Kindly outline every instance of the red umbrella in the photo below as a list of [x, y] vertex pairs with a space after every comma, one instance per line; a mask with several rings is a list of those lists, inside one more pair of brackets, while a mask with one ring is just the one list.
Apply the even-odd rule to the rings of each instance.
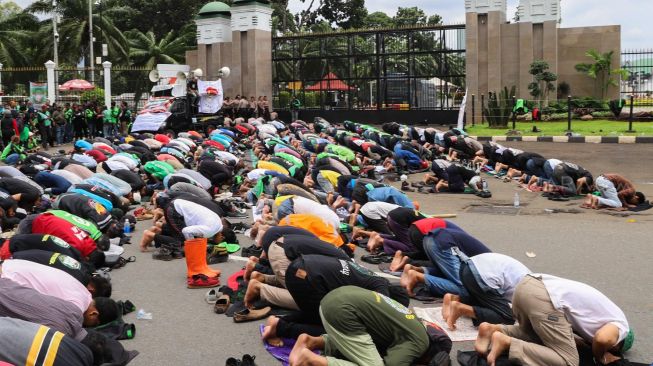
[[66, 82], [59, 87], [60, 92], [61, 91], [72, 91], [87, 90], [91, 90], [95, 88], [92, 84], [85, 80], [79, 79], [74, 79]]

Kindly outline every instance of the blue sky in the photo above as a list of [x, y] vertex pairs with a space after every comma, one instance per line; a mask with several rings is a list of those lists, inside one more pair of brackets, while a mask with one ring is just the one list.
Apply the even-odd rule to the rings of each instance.
[[[562, 0], [562, 27], [569, 27], [621, 24], [622, 28], [622, 48], [653, 48], [653, 34], [646, 24], [650, 24], [650, 16], [653, 12], [653, 1], [649, 0]], [[366, 6], [370, 12], [379, 11], [385, 12], [389, 15], [394, 15], [399, 4], [404, 7], [418, 6], [430, 14], [436, 13], [441, 15], [446, 23], [460, 23], [464, 21], [464, 0], [366, 0]], [[519, 0], [508, 0], [508, 17], [512, 18]], [[296, 11], [302, 9], [303, 3], [299, 0], [290, 0], [290, 8]], [[13, 0], [21, 6], [27, 6], [33, 0]]]

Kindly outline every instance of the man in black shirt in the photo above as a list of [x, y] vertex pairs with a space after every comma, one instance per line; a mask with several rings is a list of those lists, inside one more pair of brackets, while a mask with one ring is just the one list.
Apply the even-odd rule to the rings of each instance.
[[355, 263], [338, 258], [321, 255], [302, 255], [291, 263], [286, 272], [286, 286], [299, 308], [301, 312], [281, 319], [274, 317], [269, 318], [263, 334], [263, 339], [273, 342], [275, 337], [296, 338], [303, 332], [313, 336], [318, 336], [324, 333], [319, 313], [320, 301], [331, 291], [343, 286], [356, 286], [377, 292], [394, 299], [404, 305], [408, 306], [409, 300], [406, 292], [400, 287], [391, 285], [387, 279], [377, 276], [369, 270]]

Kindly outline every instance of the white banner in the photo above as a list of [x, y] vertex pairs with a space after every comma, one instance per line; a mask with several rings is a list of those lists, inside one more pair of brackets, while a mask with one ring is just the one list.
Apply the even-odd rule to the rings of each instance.
[[461, 103], [458, 117], [457, 126], [458, 130], [463, 130], [464, 124], [464, 119], [468, 92], [467, 88], [463, 99]]
[[132, 127], [132, 132], [145, 131], [157, 131], [165, 125], [166, 120], [172, 113], [167, 112], [165, 113], [149, 113], [139, 114], [136, 118], [134, 123]]
[[221, 80], [213, 81], [206, 81], [198, 80], [198, 93], [200, 94], [199, 111], [200, 113], [213, 114], [217, 113], [222, 108], [224, 97], [222, 84]]

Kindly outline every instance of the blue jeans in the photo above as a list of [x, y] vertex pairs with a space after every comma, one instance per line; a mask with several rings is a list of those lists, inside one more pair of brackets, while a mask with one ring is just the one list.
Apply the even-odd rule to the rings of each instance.
[[432, 235], [427, 234], [423, 239], [424, 249], [429, 259], [436, 267], [425, 269], [425, 281], [431, 293], [441, 297], [448, 293], [464, 296], [468, 296], [468, 292], [463, 285], [460, 276], [460, 267], [461, 263], [460, 258], [453, 253], [451, 248], [444, 248], [440, 247]]
[[96, 137], [98, 131], [96, 131], [96, 124], [94, 120], [89, 120], [91, 121], [87, 121], [88, 130], [88, 134], [90, 138]]
[[64, 140], [63, 138], [64, 143], [67, 143], [72, 141], [73, 137], [73, 128], [72, 121], [71, 123], [70, 121], [66, 123], [64, 130]]
[[20, 160], [20, 155], [15, 153], [6, 157], [4, 162], [8, 165], [16, 165]]
[[65, 125], [56, 125], [56, 141], [58, 145], [59, 145], [63, 144], [65, 132]]
[[373, 201], [386, 202], [393, 203], [400, 206], [410, 208], [415, 208], [413, 203], [406, 195], [399, 191], [395, 188], [391, 187], [379, 187], [367, 192], [367, 194], [369, 201]]
[[107, 139], [115, 136], [116, 135], [115, 130], [115, 125], [113, 124], [104, 124], [103, 129], [104, 134], [104, 138], [108, 138]]

